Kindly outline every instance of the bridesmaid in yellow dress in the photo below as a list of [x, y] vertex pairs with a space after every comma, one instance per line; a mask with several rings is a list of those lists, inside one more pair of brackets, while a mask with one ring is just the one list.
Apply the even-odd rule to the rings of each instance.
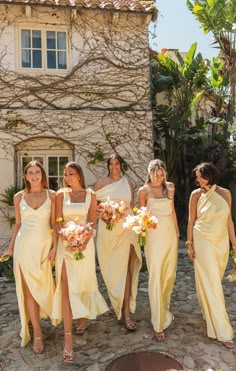
[[[118, 319], [123, 318], [124, 324], [128, 331], [134, 331], [136, 328], [136, 324], [131, 318], [130, 312], [134, 314], [136, 307], [136, 301], [139, 273], [141, 266], [141, 252], [137, 242], [137, 237], [134, 232], [123, 228], [123, 220], [119, 221], [114, 227], [112, 231], [106, 229], [106, 221], [99, 219], [97, 242], [98, 257], [102, 275], [106, 285], [111, 304]], [[122, 175], [123, 171], [122, 167], [123, 161], [119, 155], [111, 155], [107, 162], [108, 176], [104, 177], [97, 181], [94, 187], [98, 201], [102, 202], [106, 201], [108, 196], [111, 200], [118, 201], [124, 201], [127, 207], [133, 207], [133, 186], [130, 180]]]
[[226, 311], [223, 290], [221, 282], [226, 268], [229, 254], [229, 238], [231, 241], [235, 255], [236, 253], [236, 241], [234, 227], [231, 215], [231, 196], [230, 191], [217, 185], [218, 171], [212, 163], [202, 163], [195, 167], [193, 171], [196, 181], [196, 183], [201, 187], [191, 193], [189, 204], [189, 218], [187, 230], [187, 244], [189, 258], [194, 261], [195, 277], [196, 287], [198, 300], [202, 311], [203, 317], [206, 321], [208, 337], [216, 339], [222, 342], [228, 348], [233, 348], [234, 344], [233, 340], [234, 334]]
[[51, 263], [55, 258], [57, 242], [55, 234], [50, 233], [55, 221], [55, 192], [47, 189], [48, 187], [45, 170], [38, 161], [32, 161], [26, 165], [24, 172], [24, 180], [27, 188], [14, 196], [15, 216], [16, 221], [15, 227], [8, 251], [4, 255], [13, 255], [14, 267], [13, 265], [16, 284], [16, 290], [21, 322], [21, 346], [26, 346], [30, 339], [30, 335], [28, 323], [31, 322], [33, 328], [34, 338], [33, 349], [35, 353], [42, 353], [44, 349], [41, 326], [40, 325], [40, 318], [46, 318], [51, 315], [53, 302], [54, 289], [54, 285], [51, 268]]
[[148, 168], [148, 178], [144, 186], [140, 188], [138, 193], [139, 207], [146, 207], [151, 211], [153, 215], [157, 217], [159, 222], [157, 230], [149, 230], [147, 233], [147, 242], [145, 248], [145, 254], [149, 276], [149, 296], [151, 311], [151, 321], [153, 326], [155, 339], [162, 342], [165, 338], [164, 330], [170, 325], [173, 319], [173, 315], [169, 309], [171, 295], [176, 277], [177, 255], [178, 241], [179, 233], [174, 205], [174, 184], [166, 181], [166, 166], [161, 160], [157, 159], [150, 162]]
[[73, 253], [66, 248], [67, 242], [63, 240], [61, 236], [59, 237], [56, 261], [56, 272], [57, 284], [54, 299], [53, 311], [52, 318], [59, 320], [63, 317], [64, 321], [64, 351], [63, 358], [65, 362], [71, 363], [73, 359], [72, 324], [73, 319], [78, 319], [76, 330], [76, 334], [81, 335], [86, 331], [86, 319], [95, 319], [97, 315], [104, 313], [108, 310], [106, 303], [99, 291], [96, 275], [94, 242], [92, 237], [96, 232], [96, 196], [92, 191], [86, 188], [84, 176], [82, 169], [78, 163], [74, 162], [70, 162], [65, 166], [64, 173], [64, 188], [58, 191], [56, 202], [56, 220], [64, 222], [59, 222], [58, 230], [69, 221], [74, 221], [79, 224], [89, 222], [93, 223], [93, 230], [85, 243], [82, 245], [80, 250], [83, 251], [84, 259], [76, 261]]

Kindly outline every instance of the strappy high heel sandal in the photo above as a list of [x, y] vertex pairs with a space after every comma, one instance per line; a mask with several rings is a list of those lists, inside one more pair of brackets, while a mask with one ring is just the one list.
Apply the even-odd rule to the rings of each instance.
[[88, 327], [88, 325], [86, 321], [80, 325], [77, 326], [75, 332], [77, 335], [83, 335], [87, 329]]
[[[66, 363], [72, 363], [73, 361], [73, 350], [69, 351], [71, 352], [67, 351], [64, 347], [63, 356], [63, 361]], [[72, 335], [71, 331], [70, 333], [66, 333], [64, 336]]]
[[125, 328], [129, 331], [132, 332], [136, 330], [137, 326], [136, 322], [135, 322], [130, 318], [128, 317], [123, 319]]
[[164, 341], [165, 339], [165, 335], [163, 331], [159, 332], [154, 332], [154, 336], [157, 341]]
[[42, 342], [41, 343], [40, 345], [36, 345], [36, 343], [42, 340], [41, 336], [39, 337], [35, 337], [34, 340], [34, 344], [32, 348], [34, 352], [34, 353], [38, 354], [42, 354], [44, 351], [44, 346]]

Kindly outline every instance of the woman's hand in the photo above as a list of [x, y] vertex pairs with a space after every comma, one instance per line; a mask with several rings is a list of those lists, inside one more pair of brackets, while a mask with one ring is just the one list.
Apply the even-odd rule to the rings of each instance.
[[57, 251], [56, 247], [55, 247], [51, 249], [48, 255], [48, 260], [52, 263], [56, 262], [55, 261], [56, 255], [56, 251]]
[[12, 256], [13, 254], [13, 248], [10, 248], [10, 247], [0, 255], [3, 257], [4, 256]]
[[193, 261], [195, 258], [196, 257], [194, 247], [193, 245], [188, 245], [187, 249], [188, 253], [188, 255], [191, 261]]

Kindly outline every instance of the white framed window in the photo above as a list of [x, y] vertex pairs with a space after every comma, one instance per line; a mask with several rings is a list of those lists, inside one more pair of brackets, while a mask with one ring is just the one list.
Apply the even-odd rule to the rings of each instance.
[[49, 184], [49, 189], [57, 190], [62, 187], [64, 165], [71, 160], [72, 162], [73, 146], [59, 139], [36, 138], [31, 140], [25, 141], [18, 145], [16, 150], [17, 156], [17, 186], [24, 186], [23, 175], [23, 171], [28, 162], [35, 160], [39, 161], [43, 166], [46, 172]]
[[27, 27], [19, 29], [19, 65], [20, 69], [42, 70], [53, 71], [53, 70], [60, 71], [64, 71], [68, 69], [68, 36], [67, 31], [60, 30], [42, 29], [30, 28]]

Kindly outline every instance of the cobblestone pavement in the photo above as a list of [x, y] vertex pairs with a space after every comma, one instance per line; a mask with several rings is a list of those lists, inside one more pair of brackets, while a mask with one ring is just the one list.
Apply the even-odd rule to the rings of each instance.
[[[218, 341], [207, 338], [205, 324], [202, 318], [197, 301], [194, 283], [193, 266], [189, 261], [184, 248], [179, 249], [179, 259], [176, 283], [172, 297], [171, 307], [175, 317], [174, 321], [166, 331], [166, 339], [163, 343], [159, 343], [154, 340], [150, 319], [150, 313], [147, 288], [147, 272], [140, 273], [140, 281], [137, 304], [137, 311], [135, 316], [138, 326], [136, 333], [129, 333], [111, 314], [107, 313], [101, 316], [96, 320], [90, 321], [88, 331], [82, 336], [74, 336], [74, 353], [75, 359], [72, 365], [64, 365], [62, 360], [63, 344], [63, 330], [62, 325], [56, 328], [52, 327], [49, 321], [42, 321], [45, 349], [44, 353], [39, 355], [34, 354], [31, 348], [32, 344], [24, 348], [20, 348], [20, 340], [19, 333], [20, 325], [14, 284], [9, 284], [1, 278], [0, 285], [0, 370], [28, 370], [39, 371], [54, 370], [104, 371], [107, 365], [114, 359], [126, 353], [149, 350], [163, 352], [174, 358], [182, 364], [184, 370], [211, 370], [236, 371], [236, 349], [228, 350]], [[223, 282], [227, 308], [235, 333], [236, 331], [236, 283], [229, 283], [225, 278]], [[101, 290], [106, 298], [106, 291], [99, 272], [98, 274]], [[229, 262], [228, 271], [232, 268]]]

